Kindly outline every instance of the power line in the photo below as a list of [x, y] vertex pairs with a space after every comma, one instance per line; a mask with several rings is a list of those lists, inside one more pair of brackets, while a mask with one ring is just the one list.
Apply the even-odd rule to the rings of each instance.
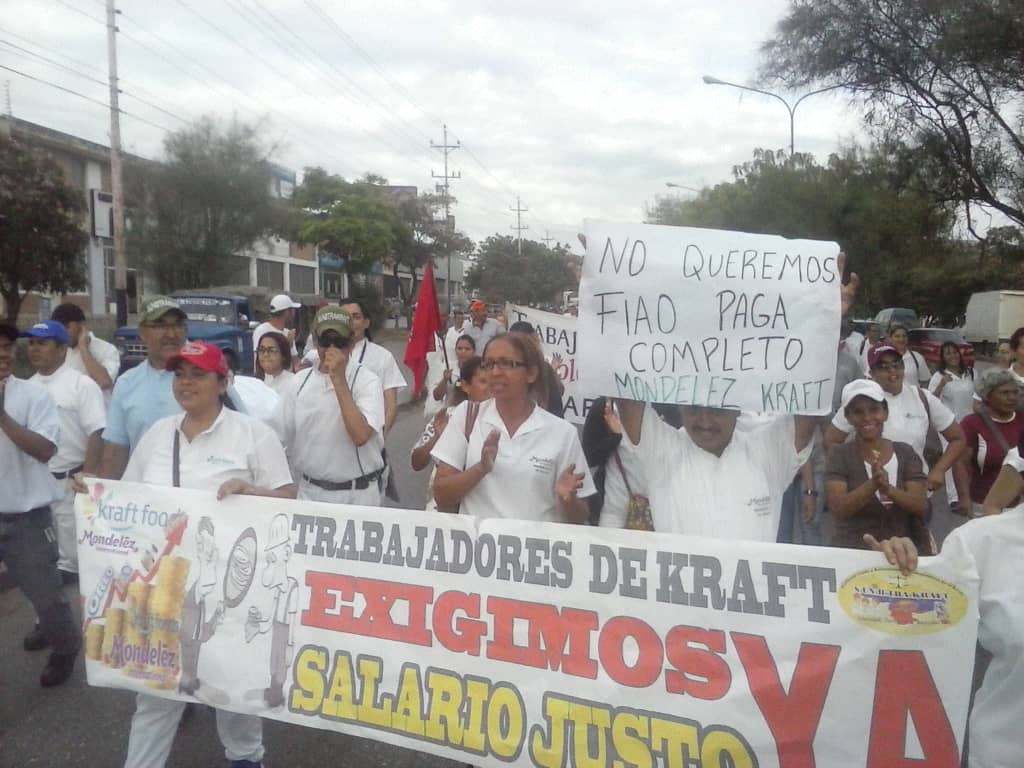
[[96, 17], [67, 2], [64, 0], [56, 0], [57, 3], [82, 16], [106, 27], [106, 22], [103, 18]]
[[[105, 109], [109, 109], [109, 105], [105, 102], [91, 97], [69, 88], [29, 74], [17, 69], [0, 64], [0, 68], [18, 75], [29, 80], [43, 84], [55, 89], [78, 97], [98, 105]], [[162, 131], [170, 133], [171, 129], [147, 119], [119, 108], [119, 113], [138, 121], [149, 125]]]
[[[66, 71], [85, 80], [107, 87], [107, 83], [99, 79], [86, 74], [48, 58], [40, 55], [4, 40], [0, 40], [0, 45], [5, 45], [22, 52], [52, 66]], [[175, 120], [187, 125], [189, 121], [179, 115], [129, 91], [120, 88], [118, 93], [137, 101]]]

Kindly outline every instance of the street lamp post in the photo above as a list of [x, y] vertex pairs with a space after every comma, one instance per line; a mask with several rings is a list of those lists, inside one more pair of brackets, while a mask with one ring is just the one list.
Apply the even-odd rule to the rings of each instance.
[[682, 189], [693, 192], [697, 194], [702, 193], [699, 189], [685, 185], [674, 183], [675, 182], [665, 181], [665, 186], [669, 188], [677, 188]]
[[840, 85], [834, 85], [812, 91], [802, 95], [791, 105], [787, 100], [778, 94], [754, 87], [730, 82], [705, 74], [702, 79], [705, 84], [712, 85], [723, 85], [753, 92], [772, 97], [781, 102], [787, 109], [790, 120], [790, 156], [792, 157], [795, 151], [794, 147], [795, 143], [795, 112], [799, 105], [808, 97], [840, 87]]

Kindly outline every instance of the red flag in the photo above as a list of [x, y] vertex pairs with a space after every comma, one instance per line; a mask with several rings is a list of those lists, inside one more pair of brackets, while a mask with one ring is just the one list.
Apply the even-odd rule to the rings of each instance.
[[426, 371], [426, 359], [427, 353], [436, 349], [436, 334], [442, 327], [435, 285], [432, 261], [428, 261], [425, 267], [410, 334], [403, 362], [414, 372], [415, 381], [413, 397], [417, 397], [423, 385]]

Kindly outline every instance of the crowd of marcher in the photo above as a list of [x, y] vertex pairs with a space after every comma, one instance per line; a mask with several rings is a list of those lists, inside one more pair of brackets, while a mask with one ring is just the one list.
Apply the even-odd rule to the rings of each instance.
[[[473, 302], [469, 315], [453, 311], [427, 360], [423, 433], [408, 459], [416, 471], [430, 468], [428, 511], [614, 527], [722, 538], [876, 549], [906, 573], [917, 567], [917, 556], [938, 551], [929, 527], [932, 494], [945, 488], [955, 511], [974, 519], [946, 539], [983, 565], [982, 644], [995, 655], [1000, 681], [986, 677], [975, 706], [971, 733], [991, 751], [972, 766], [1005, 765], [993, 726], [1019, 710], [1007, 687], [1024, 681], [1011, 655], [1024, 631], [1024, 597], [1001, 598], [992, 579], [1013, 580], [1002, 560], [1024, 549], [1020, 511], [998, 514], [1017, 504], [1024, 489], [1019, 389], [1024, 385], [1024, 328], [1015, 333], [997, 366], [976, 377], [955, 344], [944, 345], [936, 371], [908, 346], [906, 327], [870, 328], [866, 337], [851, 333], [845, 321], [836, 352], [836, 386], [830, 416], [760, 416], [697, 406], [661, 406], [602, 398], [592, 408], [582, 434], [562, 417], [562, 386], [532, 325], [492, 316], [483, 302]], [[0, 504], [0, 558], [39, 619], [23, 641], [26, 650], [52, 649], [39, 681], [46, 687], [63, 684], [73, 671], [81, 637], [61, 585], [75, 579], [77, 570], [74, 496], [88, 476], [215, 491], [219, 497], [241, 494], [376, 506], [387, 492], [392, 462], [383, 440], [395, 422], [405, 378], [390, 351], [371, 340], [368, 307], [354, 298], [319, 308], [301, 353], [293, 329], [297, 304], [282, 294], [271, 301], [269, 319], [253, 331], [254, 370], [262, 391], [256, 404], [217, 346], [187, 340], [187, 316], [171, 297], [152, 297], [140, 306], [139, 329], [147, 360], [121, 374], [117, 350], [90, 333], [82, 310], [68, 303], [25, 331], [0, 324], [0, 459], [11, 491]], [[163, 766], [168, 758], [184, 704], [139, 694], [128, 746], [127, 767]], [[261, 719], [218, 710], [217, 727], [228, 760], [237, 768], [263, 764]], [[24, 336], [35, 375], [25, 381], [12, 375], [15, 343]], [[855, 299], [857, 278], [841, 290], [844, 318]], [[265, 692], [269, 705], [280, 704], [283, 674]], [[284, 634], [273, 639], [284, 661], [294, 649]], [[182, 678], [182, 693], [201, 690], [201, 678]]]

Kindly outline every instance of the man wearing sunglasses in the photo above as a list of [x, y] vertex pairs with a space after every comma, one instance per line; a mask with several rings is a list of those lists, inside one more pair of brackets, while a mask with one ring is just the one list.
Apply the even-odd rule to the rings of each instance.
[[319, 364], [298, 374], [287, 384], [269, 421], [285, 446], [298, 488], [298, 498], [333, 503], [361, 504], [375, 506], [380, 505], [384, 462], [382, 455], [385, 414], [383, 390], [380, 380], [368, 366], [361, 365], [352, 355], [351, 316], [339, 306], [329, 305], [318, 310], [314, 323]]
[[103, 478], [120, 479], [127, 465], [130, 454], [145, 432], [158, 420], [182, 411], [172, 392], [173, 373], [165, 370], [167, 360], [178, 353], [186, 340], [187, 316], [174, 299], [164, 296], [154, 296], [145, 300], [140, 308], [138, 333], [147, 350], [147, 360], [121, 375], [116, 381], [108, 410], [106, 427], [103, 433], [103, 455], [100, 474]]

